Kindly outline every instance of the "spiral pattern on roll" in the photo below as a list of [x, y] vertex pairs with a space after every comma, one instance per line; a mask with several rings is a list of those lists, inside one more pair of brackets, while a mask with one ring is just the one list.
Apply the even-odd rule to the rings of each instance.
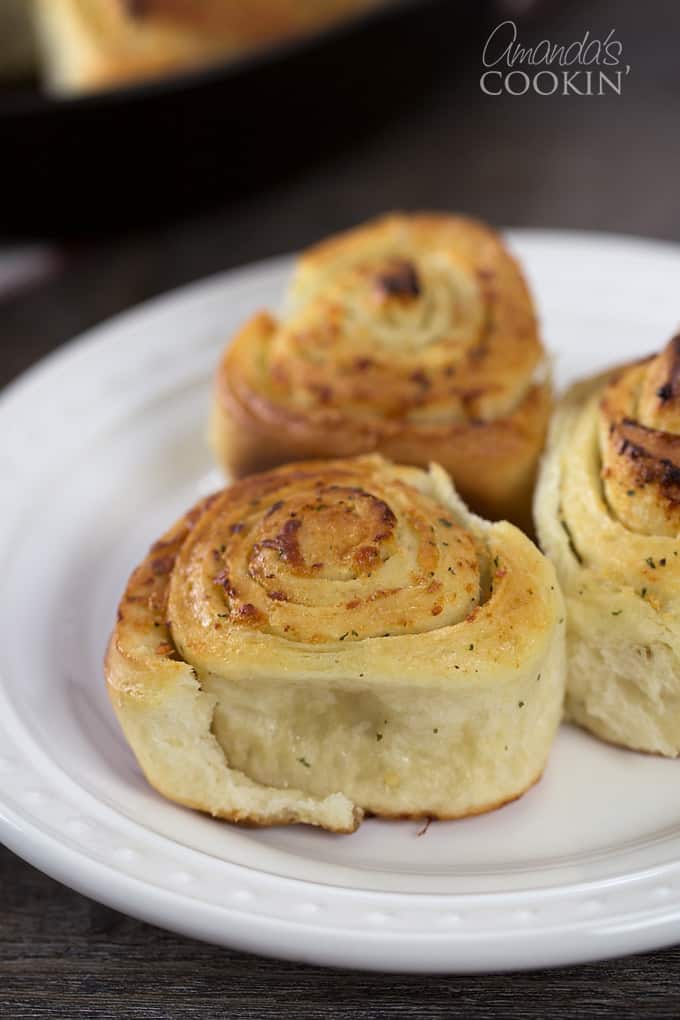
[[315, 644], [358, 641], [381, 636], [418, 633], [459, 622], [480, 602], [480, 569], [474, 537], [453, 520], [432, 497], [364, 463], [361, 467], [329, 464], [323, 468], [296, 466], [235, 485], [195, 530], [177, 565], [169, 610], [183, 650], [190, 652], [192, 640], [183, 628], [185, 619], [191, 629], [210, 612], [218, 629], [246, 626], [282, 639]]
[[612, 512], [631, 530], [644, 534], [674, 537], [680, 532], [680, 333], [670, 341], [660, 354], [619, 370], [608, 383], [601, 400], [601, 426], [600, 439], [605, 495]]
[[[343, 831], [353, 828], [364, 810], [388, 816], [456, 817], [489, 809], [521, 794], [539, 776], [561, 714], [564, 680], [562, 603], [551, 566], [520, 531], [505, 521], [492, 526], [468, 514], [443, 471], [398, 467], [373, 454], [353, 460], [297, 463], [244, 479], [200, 505], [156, 544], [129, 583], [110, 648], [108, 670], [109, 691], [128, 738], [151, 781], [171, 797], [223, 816], [266, 824], [302, 819]], [[178, 686], [204, 708], [194, 747], [227, 758], [228, 770], [211, 765], [210, 780], [189, 753], [190, 742], [177, 719], [193, 712], [167, 710]], [[236, 772], [258, 791], [257, 811], [240, 793], [235, 807], [232, 785], [217, 797], [215, 776]], [[264, 810], [276, 790], [276, 809]], [[185, 763], [178, 777], [178, 745]], [[172, 723], [172, 737], [161, 737]]]
[[424, 466], [435, 458], [452, 474], [464, 497], [478, 510], [489, 515], [519, 517], [529, 492], [549, 413], [550, 389], [532, 302], [519, 270], [497, 235], [474, 221], [446, 216], [392, 216], [311, 248], [298, 262], [284, 317], [278, 321], [263, 312], [248, 323], [226, 351], [218, 377], [213, 435], [216, 450], [227, 467], [237, 474], [299, 456], [345, 455], [378, 450], [397, 459]]

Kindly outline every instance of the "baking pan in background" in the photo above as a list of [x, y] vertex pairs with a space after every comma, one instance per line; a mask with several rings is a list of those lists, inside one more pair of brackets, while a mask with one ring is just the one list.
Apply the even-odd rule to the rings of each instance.
[[364, 132], [376, 129], [406, 104], [415, 105], [430, 81], [443, 69], [454, 67], [479, 33], [489, 4], [475, 0], [392, 0], [374, 11], [308, 37], [229, 63], [129, 87], [72, 98], [51, 98], [32, 88], [0, 92], [0, 182], [2, 198], [0, 232], [3, 239], [89, 236], [125, 229], [197, 210], [277, 179], [338, 149], [349, 146]]

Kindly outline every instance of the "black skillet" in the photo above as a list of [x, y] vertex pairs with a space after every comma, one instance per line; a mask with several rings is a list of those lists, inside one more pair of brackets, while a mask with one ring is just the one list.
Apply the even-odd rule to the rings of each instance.
[[471, 36], [478, 37], [487, 4], [481, 0], [394, 0], [366, 15], [306, 39], [271, 49], [234, 62], [139, 85], [73, 98], [48, 98], [36, 88], [0, 95], [0, 237], [9, 238], [86, 236], [125, 229], [193, 211], [279, 178], [341, 147], [347, 148], [362, 133], [376, 128], [406, 103], [416, 104], [424, 86], [445, 66], [455, 65]]

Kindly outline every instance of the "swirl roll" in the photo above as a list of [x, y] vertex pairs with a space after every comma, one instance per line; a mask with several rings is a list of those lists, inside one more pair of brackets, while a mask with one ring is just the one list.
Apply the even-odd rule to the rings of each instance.
[[226, 349], [218, 370], [211, 433], [216, 454], [227, 470], [236, 477], [290, 460], [310, 457], [347, 456], [376, 451], [401, 462], [424, 467], [435, 459], [451, 474], [463, 498], [476, 511], [492, 519], [505, 517], [523, 526], [529, 525], [532, 487], [550, 413], [551, 391], [532, 301], [519, 268], [496, 233], [479, 223], [461, 217], [419, 214], [387, 216], [312, 247], [299, 259], [282, 319], [261, 312], [249, 321]]
[[569, 674], [566, 704], [568, 717], [606, 740], [635, 749], [676, 757], [680, 751], [680, 334], [658, 354], [574, 385], [564, 398], [554, 420], [536, 494], [536, 525], [542, 547], [554, 562], [567, 601]]
[[552, 566], [520, 531], [506, 522], [490, 524], [468, 514], [442, 468], [399, 467], [375, 455], [341, 461], [296, 463], [245, 479], [199, 504], [155, 544], [130, 579], [107, 653], [106, 677], [113, 706], [147, 779], [167, 797], [223, 818], [260, 825], [303, 821], [341, 832], [353, 831], [366, 811], [380, 816], [451, 818], [485, 811], [517, 797], [539, 778], [561, 715], [565, 672], [563, 606]]

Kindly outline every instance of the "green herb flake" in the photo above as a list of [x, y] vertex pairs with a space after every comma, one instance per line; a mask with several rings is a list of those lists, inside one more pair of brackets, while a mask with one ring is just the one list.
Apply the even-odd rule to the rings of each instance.
[[473, 651], [474, 649], [474, 645], [472, 642], [469, 646], [469, 651]]
[[358, 632], [356, 630], [352, 630], [351, 632], [352, 636], [357, 637], [358, 639], [359, 635]]
[[645, 587], [643, 587], [640, 592], [640, 597], [644, 599], [647, 593], [647, 588]]
[[635, 495], [635, 490], [633, 489], [629, 489], [626, 493], [627, 496], [631, 497]]
[[615, 611], [612, 611], [611, 615], [614, 616], [616, 616], [621, 615], [622, 611], [623, 610], [619, 610]]
[[567, 523], [562, 519], [560, 523], [567, 537], [569, 547], [573, 555], [579, 564], [583, 564], [583, 560], [575, 545], [571, 531]]
[[453, 523], [449, 520], [445, 518], [441, 517], [443, 518], [439, 518], [439, 523], [443, 526], [448, 528], [452, 528], [453, 527]]
[[525, 703], [522, 699], [518, 703], [518, 707], [520, 708], [524, 707]]
[[647, 557], [645, 561], [648, 566], [653, 569], [656, 569], [656, 565], [652, 557], [650, 556], [651, 557]]
[[345, 632], [344, 634], [340, 636], [338, 640], [340, 641], [344, 641], [347, 637], [349, 634], [349, 632]]
[[435, 735], [439, 733], [439, 729], [436, 727], [432, 731]]
[[499, 564], [499, 557], [496, 555], [494, 558], [493, 562], [495, 567], [498, 568]]
[[302, 765], [307, 768], [311, 768], [311, 766], [304, 756], [302, 756], [297, 758], [297, 761]]
[[382, 741], [383, 737], [383, 733], [381, 732], [376, 732], [376, 741], [378, 742]]

